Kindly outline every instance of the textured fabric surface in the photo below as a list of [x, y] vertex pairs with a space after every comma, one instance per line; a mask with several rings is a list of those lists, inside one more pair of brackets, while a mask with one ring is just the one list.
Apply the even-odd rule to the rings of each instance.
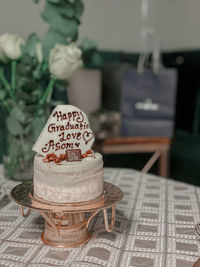
[[119, 169], [105, 168], [105, 180], [118, 185], [124, 192], [124, 198], [117, 206], [115, 227], [112, 233], [107, 233], [104, 229], [103, 217], [101, 213], [98, 217], [94, 219], [91, 229], [94, 237], [89, 243], [80, 247], [71, 249], [65, 248], [56, 248], [44, 245], [40, 238], [44, 226], [44, 222], [37, 212], [33, 211], [28, 218], [21, 217], [18, 206], [14, 202], [10, 201], [9, 196], [10, 191], [17, 183], [10, 181], [4, 179], [2, 169], [0, 165], [0, 266], [12, 266], [19, 267], [24, 266], [37, 267], [54, 266], [87, 267], [97, 267], [101, 266], [108, 267], [122, 266], [145, 267], [192, 267], [200, 256], [200, 240], [196, 237], [194, 229], [195, 223], [200, 223], [200, 188], [151, 175], [142, 174], [138, 171], [127, 169]]

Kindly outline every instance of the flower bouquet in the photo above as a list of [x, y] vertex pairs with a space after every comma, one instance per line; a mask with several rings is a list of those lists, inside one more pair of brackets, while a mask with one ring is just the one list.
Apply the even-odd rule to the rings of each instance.
[[[6, 33], [0, 36], [0, 106], [3, 116], [3, 120], [0, 124], [5, 126], [6, 131], [5, 135], [6, 139], [5, 151], [3, 160], [5, 176], [17, 180], [28, 180], [32, 178], [32, 167], [33, 157], [32, 146], [44, 125], [52, 107], [67, 102], [67, 96], [62, 92], [66, 93], [67, 82], [73, 73], [84, 64], [88, 64], [92, 61], [100, 62], [96, 48], [96, 44], [88, 39], [83, 40], [79, 47], [75, 43], [78, 36], [78, 27], [83, 10], [83, 5], [81, 0], [47, 0], [45, 8], [42, 13], [42, 17], [50, 26], [48, 31], [45, 36], [41, 39], [34, 33], [29, 36], [26, 40], [18, 35]], [[61, 92], [63, 100], [57, 99], [53, 97], [54, 91]]]

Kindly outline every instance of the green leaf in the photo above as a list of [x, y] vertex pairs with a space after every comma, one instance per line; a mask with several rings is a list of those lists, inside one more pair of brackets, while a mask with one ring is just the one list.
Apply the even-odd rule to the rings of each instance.
[[59, 9], [57, 5], [54, 5], [48, 2], [46, 2], [45, 7], [41, 14], [42, 18], [47, 22], [51, 22], [51, 20], [53, 20], [56, 16], [60, 16], [59, 11]]
[[17, 91], [16, 96], [20, 99], [29, 104], [29, 103], [33, 103], [36, 99], [36, 98], [25, 92], [21, 90], [19, 91]]
[[48, 61], [49, 57], [50, 50], [55, 47], [54, 46], [58, 43], [59, 44], [67, 45], [67, 42], [64, 36], [57, 32], [52, 30], [48, 31], [43, 39], [42, 43], [43, 53], [46, 60]]
[[37, 4], [37, 2], [38, 4], [40, 0], [32, 0], [33, 2]]
[[32, 33], [28, 36], [27, 41], [28, 41], [36, 43], [40, 41], [40, 39], [38, 35], [36, 34], [38, 33]]
[[[27, 87], [25, 87], [22, 89], [28, 93], [28, 95], [34, 90], [36, 90], [34, 89], [38, 86], [37, 81], [32, 78], [33, 79], [29, 79], [29, 81], [26, 86]], [[35, 102], [36, 98], [32, 97], [32, 102], [30, 99], [29, 101], [28, 99], [29, 103]]]
[[[33, 113], [37, 111], [37, 107], [39, 106], [36, 105], [26, 105], [25, 110], [24, 108], [25, 112], [33, 114]], [[26, 120], [26, 122], [30, 122], [32, 119], [32, 117], [27, 117]]]
[[7, 103], [12, 107], [16, 107], [17, 106], [16, 102], [9, 98], [7, 98]]
[[71, 41], [75, 41], [76, 37], [77, 37], [78, 25], [77, 21], [74, 19], [65, 18], [61, 17], [55, 17], [51, 22], [51, 26], [53, 30], [67, 37], [70, 37], [71, 39]]
[[66, 0], [64, 1], [71, 3], [69, 4], [73, 4], [77, 1], [75, 0]]
[[26, 50], [31, 57], [35, 57], [36, 53], [36, 43], [40, 42], [40, 38], [38, 37], [36, 33], [34, 33], [30, 35], [29, 36], [26, 42]]
[[27, 83], [28, 85], [29, 79], [27, 77], [19, 76], [17, 78], [17, 88], [21, 88], [26, 87]]
[[29, 143], [25, 143], [23, 146], [23, 158], [25, 162], [27, 162], [32, 159], [33, 159], [32, 147], [34, 143], [35, 142], [31, 142]]
[[30, 57], [31, 56], [27, 53], [26, 52], [23, 56], [19, 65], [22, 65], [25, 69], [26, 71], [27, 67], [29, 69], [33, 67], [37, 64], [38, 64], [37, 61], [37, 59], [34, 60], [34, 58]]
[[55, 85], [56, 90], [61, 91], [59, 92], [64, 92], [66, 90], [67, 86], [67, 82], [65, 81], [58, 80]]
[[19, 107], [14, 107], [11, 111], [10, 116], [14, 118], [20, 122], [23, 123], [25, 122], [25, 115], [21, 110]]
[[46, 21], [50, 23], [54, 18], [58, 16], [58, 17], [65, 16], [69, 18], [71, 18], [75, 15], [73, 6], [67, 3], [57, 5], [47, 2], [46, 1], [45, 7], [41, 14], [42, 18]]
[[89, 51], [91, 50], [95, 50], [97, 48], [97, 44], [96, 41], [92, 40], [88, 38], [84, 38], [81, 43], [80, 46], [82, 50], [84, 53]]
[[36, 80], [40, 80], [44, 74], [44, 72], [42, 68], [42, 67], [41, 63], [40, 66], [39, 64], [33, 72], [33, 76]]
[[75, 14], [76, 18], [80, 19], [82, 15], [84, 10], [84, 6], [82, 1], [80, 0], [76, 1], [74, 4]]
[[30, 123], [32, 124], [33, 119], [33, 115], [29, 116], [27, 116], [26, 121], [27, 124], [31, 124]]
[[36, 139], [40, 134], [42, 130], [45, 125], [46, 121], [46, 117], [45, 116], [42, 116], [38, 117], [34, 117], [32, 122], [32, 126], [34, 131], [34, 135]]
[[38, 98], [40, 98], [42, 96], [43, 92], [44, 91], [40, 88], [36, 89], [32, 92], [32, 95]]
[[10, 134], [15, 136], [23, 134], [23, 129], [19, 122], [14, 118], [15, 117], [10, 116], [6, 119], [6, 122], [7, 128], [10, 133]]
[[103, 64], [103, 60], [100, 54], [96, 51], [95, 54], [94, 52], [91, 58], [91, 64], [96, 67], [102, 67]]
[[59, 11], [61, 15], [65, 16], [69, 18], [72, 18], [74, 15], [75, 14], [74, 9], [70, 4], [63, 4], [65, 5], [60, 5], [58, 8]]
[[19, 155], [19, 151], [21, 148], [21, 143], [19, 138], [12, 135], [9, 135], [9, 149], [10, 155], [13, 155], [14, 153], [14, 157], [16, 155]]
[[32, 126], [33, 125], [29, 124], [25, 127], [24, 132], [25, 135], [29, 134], [32, 128]]
[[5, 90], [1, 89], [0, 90], [0, 100], [4, 100], [7, 94], [7, 92]]
[[21, 101], [18, 101], [18, 105], [21, 110], [23, 110], [26, 104], [23, 100], [19, 100]]

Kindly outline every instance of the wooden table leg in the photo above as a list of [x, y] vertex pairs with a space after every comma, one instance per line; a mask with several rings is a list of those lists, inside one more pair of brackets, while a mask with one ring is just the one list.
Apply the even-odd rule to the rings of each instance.
[[161, 151], [160, 158], [159, 157], [158, 171], [158, 175], [164, 177], [168, 177], [169, 161], [169, 151], [167, 150], [165, 151]]
[[150, 158], [141, 171], [141, 172], [146, 173], [147, 173], [158, 159], [160, 157], [160, 153], [161, 152], [158, 151], [154, 152], [153, 156]]

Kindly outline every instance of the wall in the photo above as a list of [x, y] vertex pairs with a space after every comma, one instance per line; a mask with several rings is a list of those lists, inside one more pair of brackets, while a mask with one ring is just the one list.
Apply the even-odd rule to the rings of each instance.
[[[85, 10], [80, 31], [80, 39], [87, 36], [94, 39], [98, 42], [100, 48], [108, 50], [121, 50], [133, 52], [140, 50], [141, 44], [139, 36], [141, 24], [140, 11], [140, 6], [141, 0], [83, 0], [85, 4]], [[160, 36], [163, 50], [181, 49], [200, 49], [200, 31], [199, 27], [200, 23], [200, 0], [149, 0], [151, 4], [149, 20], [150, 24], [154, 26]], [[0, 0], [0, 33], [8, 32], [17, 32], [26, 36], [31, 32], [36, 31], [42, 36], [47, 29], [47, 25], [40, 19], [39, 12], [44, 4], [44, 0], [37, 6], [30, 0]]]

